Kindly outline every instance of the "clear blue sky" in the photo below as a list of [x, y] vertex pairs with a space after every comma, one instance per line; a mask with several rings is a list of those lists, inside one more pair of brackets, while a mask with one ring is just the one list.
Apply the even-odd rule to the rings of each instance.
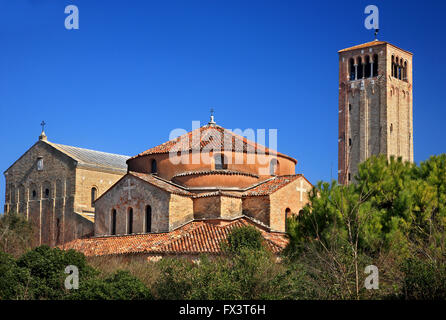
[[[445, 119], [446, 65], [444, 55], [446, 51], [444, 22], [446, 13], [445, 1], [322, 1], [202, 0], [163, 1], [85, 0], [0, 0], [0, 80], [1, 148], [0, 169], [2, 173], [39, 138], [41, 120], [47, 121], [46, 132], [50, 141], [109, 152], [133, 155], [167, 140], [171, 130], [175, 128], [191, 129], [191, 120], [208, 121], [210, 107], [214, 106], [217, 123], [229, 129], [264, 128], [278, 129], [278, 150], [298, 159], [297, 173], [303, 173], [312, 182], [330, 179], [331, 171], [336, 179], [337, 165], [338, 77], [338, 49], [373, 40], [373, 32], [363, 27], [365, 5], [374, 4], [380, 8], [380, 40], [388, 41], [414, 53], [414, 148], [416, 162], [446, 151]], [[64, 7], [70, 4], [78, 5], [80, 17], [80, 30], [66, 30]], [[4, 178], [2, 174], [0, 186], [1, 208], [4, 201]]]

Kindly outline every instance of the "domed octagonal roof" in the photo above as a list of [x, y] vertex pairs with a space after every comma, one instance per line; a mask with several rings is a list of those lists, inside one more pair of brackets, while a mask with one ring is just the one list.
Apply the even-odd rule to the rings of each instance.
[[161, 154], [173, 152], [196, 151], [228, 151], [248, 153], [271, 154], [276, 154], [297, 163], [297, 160], [291, 157], [261, 145], [233, 132], [215, 124], [210, 123], [206, 125], [157, 146], [149, 149], [129, 159], [130, 160], [144, 156], [156, 154]]

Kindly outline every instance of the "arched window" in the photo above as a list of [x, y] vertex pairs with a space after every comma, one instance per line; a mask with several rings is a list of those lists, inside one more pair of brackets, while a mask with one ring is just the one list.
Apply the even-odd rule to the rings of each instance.
[[398, 59], [397, 57], [395, 62], [392, 58], [392, 76], [396, 78], [397, 78], [397, 63]]
[[404, 70], [403, 76], [403, 80], [406, 81], [407, 81], [407, 61], [404, 62], [404, 66], [403, 70]]
[[44, 198], [48, 199], [50, 195], [50, 191], [49, 188], [46, 188], [44, 192]]
[[373, 57], [373, 75], [371, 76], [375, 77], [378, 76], [378, 56], [376, 53]]
[[364, 75], [364, 71], [363, 66], [364, 66], [362, 62], [362, 58], [360, 57], [358, 57], [357, 62], [357, 79], [362, 79]]
[[145, 232], [147, 233], [151, 232], [152, 216], [152, 210], [150, 205], [149, 205], [147, 206], [146, 207], [145, 225]]
[[133, 208], [130, 207], [128, 210], [128, 232], [126, 233], [131, 234], [133, 233]]
[[152, 159], [151, 164], [151, 173], [157, 173], [157, 163], [155, 159]]
[[91, 207], [94, 207], [94, 203], [97, 197], [97, 188], [95, 187], [94, 186], [91, 190]]
[[215, 154], [214, 156], [215, 170], [223, 170], [227, 169], [227, 164], [226, 157], [222, 154]]
[[349, 61], [349, 69], [350, 81], [355, 80], [355, 71], [354, 60], [352, 57]]
[[32, 193], [32, 198], [35, 199], [36, 199], [37, 195], [37, 194], [36, 190], [33, 190]]
[[402, 80], [403, 76], [402, 77], [403, 69], [403, 59], [400, 59], [398, 69], [398, 79], [401, 80]]
[[278, 171], [278, 163], [277, 158], [276, 160], [275, 158], [270, 161], [270, 175], [277, 175]]
[[114, 209], [112, 210], [111, 225], [111, 233], [112, 235], [116, 235], [116, 222], [117, 216], [116, 209]]
[[39, 157], [37, 161], [37, 170], [39, 171], [43, 170], [43, 158], [41, 157]]
[[367, 78], [371, 77], [371, 64], [370, 57], [367, 55], [365, 58], [365, 73], [364, 77]]
[[395, 65], [394, 61], [394, 57], [392, 54], [391, 61], [391, 76], [394, 77], [394, 63]]

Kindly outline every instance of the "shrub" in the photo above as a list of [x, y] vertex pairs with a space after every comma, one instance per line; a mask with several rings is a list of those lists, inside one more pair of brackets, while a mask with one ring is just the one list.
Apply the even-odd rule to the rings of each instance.
[[222, 249], [227, 252], [235, 254], [240, 252], [242, 249], [259, 250], [263, 248], [262, 241], [263, 243], [263, 238], [259, 230], [252, 226], [244, 226], [235, 228], [231, 231], [227, 238], [227, 243], [222, 243]]
[[36, 248], [22, 255], [17, 261], [17, 266], [28, 270], [32, 278], [30, 285], [32, 292], [33, 299], [62, 299], [66, 292], [64, 285], [64, 281], [67, 276], [65, 272], [65, 268], [70, 265], [77, 266], [79, 273], [79, 283], [97, 275], [97, 271], [87, 265], [85, 257], [82, 253], [77, 252], [73, 250], [64, 251], [57, 248], [51, 248], [45, 245]]
[[137, 278], [133, 276], [127, 271], [120, 270], [111, 276], [105, 279], [93, 278], [87, 280], [79, 284], [79, 289], [75, 290], [74, 289], [67, 299], [80, 300], [137, 300], [151, 299], [152, 296], [148, 288]]
[[427, 300], [446, 300], [446, 265], [444, 264], [423, 260], [419, 258], [408, 258], [402, 265], [402, 271], [404, 275], [403, 282], [403, 288], [402, 297], [406, 299]]

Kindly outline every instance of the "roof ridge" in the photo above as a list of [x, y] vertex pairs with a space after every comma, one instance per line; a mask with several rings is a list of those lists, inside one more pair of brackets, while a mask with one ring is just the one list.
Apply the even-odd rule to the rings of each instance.
[[[130, 156], [121, 154], [108, 152], [91, 149], [73, 146], [70, 145], [60, 144], [48, 141], [44, 141], [47, 143], [54, 146], [68, 147], [77, 149], [85, 151], [95, 152], [110, 155], [112, 155], [126, 157], [130, 158]], [[68, 152], [64, 150], [60, 150], [63, 151], [61, 152], [68, 153]], [[71, 157], [71, 154], [70, 155]]]

